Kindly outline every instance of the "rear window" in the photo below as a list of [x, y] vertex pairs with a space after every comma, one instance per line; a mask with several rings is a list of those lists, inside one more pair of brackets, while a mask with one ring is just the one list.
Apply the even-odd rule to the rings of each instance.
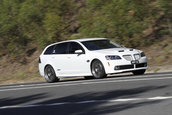
[[48, 47], [44, 53], [44, 55], [52, 54], [53, 52], [54, 47], [55, 45]]
[[56, 54], [67, 54], [67, 48], [69, 43], [59, 43], [61, 44], [57, 44], [55, 48], [55, 52], [52, 53]]

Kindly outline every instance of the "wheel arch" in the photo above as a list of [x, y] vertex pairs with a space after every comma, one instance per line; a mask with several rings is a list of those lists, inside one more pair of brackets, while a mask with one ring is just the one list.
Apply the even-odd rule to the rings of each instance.
[[[59, 79], [56, 75], [56, 73], [52, 65], [48, 64], [46, 66], [45, 64], [44, 71], [44, 77], [48, 83], [52, 83], [53, 82], [59, 81]], [[51, 75], [49, 76], [46, 70], [47, 66], [48, 67], [52, 69], [51, 71]], [[53, 69], [53, 73], [52, 71]]]
[[57, 74], [55, 69], [52, 64], [46, 64], [44, 67], [44, 76], [45, 74], [45, 70], [47, 66], [51, 66], [53, 68], [57, 78]]
[[95, 58], [91, 61], [90, 66], [90, 71], [93, 63], [93, 62], [97, 60], [101, 62], [102, 63], [98, 58]]
[[[104, 70], [104, 74], [103, 77], [100, 78], [105, 78], [107, 75], [105, 68], [105, 66], [102, 60], [97, 58], [95, 58], [91, 61], [90, 66], [90, 70], [92, 74], [93, 74], [92, 71], [92, 65], [94, 61], [99, 61], [102, 65]], [[93, 75], [93, 76], [94, 76], [95, 75]]]
[[[48, 64], [47, 63], [44, 67], [44, 72], [47, 66], [51, 66], [52, 68], [52, 65]], [[53, 69], [54, 69], [54, 68], [53, 67]]]
[[101, 62], [104, 68], [106, 74], [107, 74], [106, 71], [106, 70], [105, 66], [102, 60], [97, 58], [95, 58], [91, 61], [90, 66], [90, 72], [91, 70], [91, 69], [93, 62], [97, 60]]

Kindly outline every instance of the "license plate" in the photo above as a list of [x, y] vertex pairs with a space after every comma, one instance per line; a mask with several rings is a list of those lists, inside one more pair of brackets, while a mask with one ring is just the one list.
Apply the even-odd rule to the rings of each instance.
[[132, 59], [131, 64], [138, 64], [140, 62], [137, 60], [133, 60]]

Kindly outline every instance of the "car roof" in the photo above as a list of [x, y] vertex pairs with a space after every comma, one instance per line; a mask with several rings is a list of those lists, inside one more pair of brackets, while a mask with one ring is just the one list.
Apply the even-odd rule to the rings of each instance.
[[106, 38], [80, 38], [82, 39], [78, 39], [70, 40], [62, 41], [54, 43], [51, 44], [47, 46], [47, 47], [58, 44], [59, 43], [72, 42], [70, 41], [79, 42], [90, 41], [95, 40], [99, 40], [108, 39]]
[[106, 39], [108, 38], [83, 38], [81, 39], [70, 40], [73, 41], [77, 41], [81, 42], [86, 41], [99, 40]]

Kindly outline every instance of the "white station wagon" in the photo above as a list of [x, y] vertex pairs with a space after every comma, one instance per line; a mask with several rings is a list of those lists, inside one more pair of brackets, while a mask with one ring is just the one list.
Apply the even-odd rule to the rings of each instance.
[[79, 39], [60, 42], [52, 44], [46, 47], [40, 56], [39, 61], [39, 70], [41, 75], [45, 78], [47, 82], [54, 82], [59, 80], [59, 78], [66, 77], [70, 77], [83, 76], [87, 79], [92, 78], [103, 78], [110, 74], [126, 72], [131, 72], [135, 75], [145, 74], [144, 73], [147, 68], [147, 60], [145, 54], [141, 51], [136, 49], [126, 48], [121, 46], [116, 43], [111, 41], [111, 40], [104, 38], [89, 38], [87, 39]]

